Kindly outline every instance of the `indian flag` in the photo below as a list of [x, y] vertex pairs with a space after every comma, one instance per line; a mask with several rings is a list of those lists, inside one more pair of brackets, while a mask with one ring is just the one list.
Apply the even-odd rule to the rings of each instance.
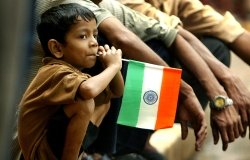
[[156, 130], [159, 129], [172, 127], [175, 119], [175, 115], [177, 106], [178, 96], [180, 86], [181, 76], [181, 69], [171, 68], [152, 64], [129, 60], [128, 65], [126, 76], [125, 87], [123, 96], [122, 103], [117, 123], [120, 124], [140, 128]]

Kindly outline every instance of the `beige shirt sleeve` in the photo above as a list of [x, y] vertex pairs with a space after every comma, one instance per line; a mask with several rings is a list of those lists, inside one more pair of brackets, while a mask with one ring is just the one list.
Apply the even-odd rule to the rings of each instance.
[[[169, 0], [163, 2], [167, 3], [164, 5], [164, 10], [169, 11], [170, 11], [170, 14], [178, 15], [178, 16], [181, 20], [183, 24], [183, 27], [191, 32], [196, 35], [207, 35], [214, 36], [225, 41], [226, 42], [232, 42], [240, 35], [244, 32], [244, 28], [240, 25], [232, 15], [230, 12], [227, 12], [223, 15], [216, 11], [211, 7], [207, 5], [203, 5], [199, 0], [175, 0], [175, 2], [173, 2]], [[175, 3], [173, 6], [173, 4], [169, 6], [167, 5], [171, 3]], [[167, 8], [172, 6], [171, 10]]]
[[147, 5], [144, 0], [119, 0], [130, 7], [139, 11], [149, 16], [156, 18], [161, 21], [168, 24], [173, 20], [165, 20], [169, 15], [173, 16], [177, 16], [181, 21], [184, 28], [188, 30], [192, 33], [198, 36], [207, 35], [216, 37], [225, 41], [226, 42], [232, 42], [245, 31], [245, 30], [234, 17], [230, 12], [227, 12], [222, 15], [209, 6], [208, 5], [204, 5], [198, 0], [145, 0], [151, 3]]
[[108, 10], [118, 19], [131, 31], [144, 41], [147, 41], [153, 39], [160, 39], [167, 47], [171, 46], [175, 39], [177, 34], [177, 30], [168, 26], [167, 25], [156, 20], [152, 18], [146, 16], [141, 13], [135, 11], [116, 1], [112, 0], [104, 0], [98, 5], [102, 8], [104, 8]]
[[[170, 15], [163, 12], [158, 9], [159, 6], [154, 6], [149, 3], [148, 3], [143, 0], [118, 0], [122, 3], [132, 9], [142, 13], [147, 16], [150, 17], [151, 17], [164, 23], [168, 26], [172, 28], [176, 28], [178, 25], [182, 25], [182, 23], [180, 19], [176, 16], [174, 15]], [[157, 4], [159, 4], [158, 2]]]

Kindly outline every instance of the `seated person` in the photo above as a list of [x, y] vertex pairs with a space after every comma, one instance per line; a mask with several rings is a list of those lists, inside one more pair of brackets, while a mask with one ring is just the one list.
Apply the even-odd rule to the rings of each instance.
[[[40, 41], [45, 52], [45, 56], [43, 60], [44, 65], [39, 70], [25, 92], [19, 105], [18, 126], [18, 138], [24, 159], [47, 159], [51, 160], [55, 159], [76, 160], [82, 151], [90, 145], [94, 135], [97, 134], [98, 128], [110, 107], [110, 99], [114, 97], [119, 97], [123, 94], [124, 83], [120, 71], [122, 65], [121, 60], [121, 50], [113, 47], [109, 48], [108, 45], [98, 47], [97, 38], [98, 33], [95, 15], [89, 9], [77, 4], [74, 3], [70, 4], [63, 4], [48, 10], [42, 14], [40, 23], [37, 26], [37, 30]], [[103, 67], [103, 71], [96, 75], [92, 76], [86, 73], [81, 72], [81, 70], [93, 67], [98, 59]]]
[[[129, 30], [115, 17], [107, 10], [99, 7], [92, 2], [96, 2], [98, 5], [99, 0], [94, 1], [84, 0], [65, 0], [67, 1], [59, 0], [41, 0], [36, 2], [36, 14], [39, 15], [46, 10], [52, 6], [55, 6], [62, 3], [77, 3], [86, 7], [93, 11], [97, 18], [97, 22], [99, 33], [101, 33], [104, 38], [106, 38], [109, 43], [117, 47], [122, 49], [123, 56], [129, 59], [133, 59], [150, 63], [167, 66], [167, 63], [162, 59], [139, 38], [136, 34], [134, 34]], [[200, 115], [198, 116], [191, 116], [193, 125], [195, 123], [199, 129], [195, 130], [197, 137], [195, 145], [197, 149], [201, 147], [201, 145], [205, 138], [206, 132], [206, 123], [204, 123], [205, 120], [204, 113], [191, 87], [186, 83], [182, 80], [181, 87], [181, 92], [180, 97], [182, 97], [182, 101], [179, 103], [181, 107], [180, 106], [179, 110], [186, 110], [188, 115]], [[165, 38], [164, 44], [169, 45], [175, 40], [176, 31], [172, 30], [164, 29], [162, 30], [169, 31], [167, 36], [165, 32], [159, 35], [157, 31], [158, 30], [151, 29], [152, 23], [149, 25], [143, 26], [140, 31], [146, 39], [153, 38]], [[101, 153], [107, 153], [114, 152], [115, 148], [113, 148], [112, 143], [110, 146], [107, 144], [115, 142], [109, 139], [115, 139], [115, 130], [113, 133], [112, 127], [116, 128], [116, 124], [111, 125], [108, 123], [107, 131], [112, 131], [104, 137], [105, 143], [101, 142], [102, 147], [105, 151]], [[43, 54], [36, 49], [35, 48], [34, 52], [36, 59], [40, 58], [38, 54]], [[191, 119], [184, 119], [188, 122], [191, 121]], [[114, 123], [116, 119], [112, 119], [113, 123]], [[156, 24], [157, 27], [162, 27], [160, 26]], [[33, 66], [37, 66], [37, 62], [36, 64]], [[112, 109], [116, 109], [113, 106]], [[112, 116], [116, 118], [116, 115]], [[166, 39], [169, 38], [169, 40]]]
[[[171, 28], [151, 18], [146, 17], [136, 12], [113, 0], [104, 0], [98, 5], [102, 8], [108, 9], [112, 14], [119, 18], [119, 20], [125, 24], [125, 26], [135, 33], [141, 38], [145, 40], [153, 35], [159, 39], [163, 43], [159, 43], [157, 50], [160, 50], [161, 45], [169, 48], [170, 53], [159, 54], [166, 62], [170, 62], [165, 58], [169, 56], [176, 56], [178, 60], [182, 65], [184, 71], [188, 71], [188, 77], [192, 76], [191, 81], [194, 82], [199, 83], [200, 87], [211, 102], [213, 102], [214, 98], [219, 95], [223, 95], [228, 98], [227, 92], [227, 88], [223, 88], [227, 79], [222, 76], [227, 75], [227, 78], [234, 75], [229, 71], [227, 66], [220, 62], [218, 59], [223, 60], [223, 58], [219, 57], [223, 54], [219, 53], [217, 59], [210, 53], [206, 47], [199, 42], [199, 40], [197, 44], [190, 43], [180, 34], [176, 34], [173, 38], [172, 43], [167, 43], [170, 38], [171, 37], [167, 38], [171, 31]], [[242, 127], [240, 122], [240, 118], [233, 104], [227, 106], [231, 106], [219, 111], [213, 108], [211, 115], [211, 126], [213, 130], [215, 137], [215, 141], [219, 140], [219, 135], [220, 133], [223, 144], [223, 150], [226, 150], [229, 142], [233, 142], [242, 132]], [[185, 130], [184, 123], [181, 123], [182, 130], [182, 134], [186, 132], [183, 131]], [[177, 119], [178, 117], [180, 112], [182, 111], [177, 111]], [[182, 101], [179, 97], [179, 106]], [[228, 65], [228, 60], [224, 63]], [[127, 134], [124, 134], [126, 138], [128, 138]], [[138, 134], [140, 138], [142, 134]], [[225, 119], [222, 121], [218, 119]], [[237, 83], [233, 85], [238, 85]], [[182, 77], [185, 78], [185, 75]], [[214, 41], [217, 43], [218, 41]], [[124, 142], [127, 143], [128, 141]]]
[[[198, 0], [146, 0], [144, 1], [140, 0], [119, 0], [124, 4], [148, 16], [156, 19], [168, 25], [179, 29], [179, 34], [181, 35], [197, 50], [198, 47], [193, 42], [198, 40], [194, 38], [194, 35], [202, 40], [207, 36], [218, 38], [231, 50], [247, 63], [250, 64], [250, 49], [248, 44], [250, 37], [250, 33], [241, 26], [230, 12], [227, 12], [223, 15], [217, 12], [209, 5], [204, 5]], [[238, 112], [240, 114], [244, 130], [241, 136], [245, 136], [247, 127], [250, 123], [249, 119], [250, 115], [250, 102], [249, 91], [238, 77], [232, 74], [228, 74], [229, 69], [222, 65], [217, 66], [218, 63], [211, 63], [211, 56], [204, 51], [201, 51], [200, 54], [205, 60], [216, 76], [222, 83], [227, 92], [229, 97], [233, 99], [234, 103], [234, 106]], [[215, 145], [219, 139], [217, 132], [213, 132]], [[216, 70], [216, 68], [224, 69], [222, 71]]]

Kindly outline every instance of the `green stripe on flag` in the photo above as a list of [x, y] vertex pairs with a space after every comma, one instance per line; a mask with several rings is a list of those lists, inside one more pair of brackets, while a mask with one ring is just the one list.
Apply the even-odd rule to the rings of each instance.
[[129, 60], [125, 85], [124, 91], [121, 108], [117, 123], [130, 126], [136, 126], [138, 119], [139, 111], [140, 107], [143, 81], [144, 73], [144, 63], [139, 62], [135, 61]]

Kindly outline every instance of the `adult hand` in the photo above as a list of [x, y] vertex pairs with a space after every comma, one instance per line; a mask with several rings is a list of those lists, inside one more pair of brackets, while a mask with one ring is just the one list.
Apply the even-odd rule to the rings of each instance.
[[205, 114], [199, 102], [192, 89], [191, 90], [187, 92], [183, 92], [183, 90], [182, 89], [179, 96], [179, 100], [177, 114], [177, 121], [179, 121], [181, 125], [181, 129], [182, 137], [183, 141], [187, 137], [188, 133], [188, 126], [192, 127], [194, 130], [195, 138], [196, 136], [195, 150], [198, 151], [200, 150], [203, 143], [207, 135], [207, 125], [205, 119]]
[[[226, 84], [225, 82], [225, 90], [226, 90], [228, 95], [234, 102], [234, 106], [240, 115], [244, 131], [241, 135], [243, 137], [245, 137], [247, 129], [247, 126], [249, 126], [249, 131], [250, 129], [250, 93], [246, 86], [244, 84], [239, 78], [240, 77], [232, 76], [229, 81], [228, 79]], [[250, 138], [250, 132], [249, 134], [249, 140]]]
[[239, 115], [233, 106], [229, 106], [220, 111], [212, 109], [211, 108], [210, 121], [210, 125], [211, 125], [214, 142], [214, 144], [217, 144], [219, 140], [219, 134], [221, 135], [222, 143], [222, 148], [224, 152], [227, 149], [228, 145], [229, 142], [233, 142], [235, 139], [239, 137], [240, 133], [244, 132], [243, 131], [243, 129]]

